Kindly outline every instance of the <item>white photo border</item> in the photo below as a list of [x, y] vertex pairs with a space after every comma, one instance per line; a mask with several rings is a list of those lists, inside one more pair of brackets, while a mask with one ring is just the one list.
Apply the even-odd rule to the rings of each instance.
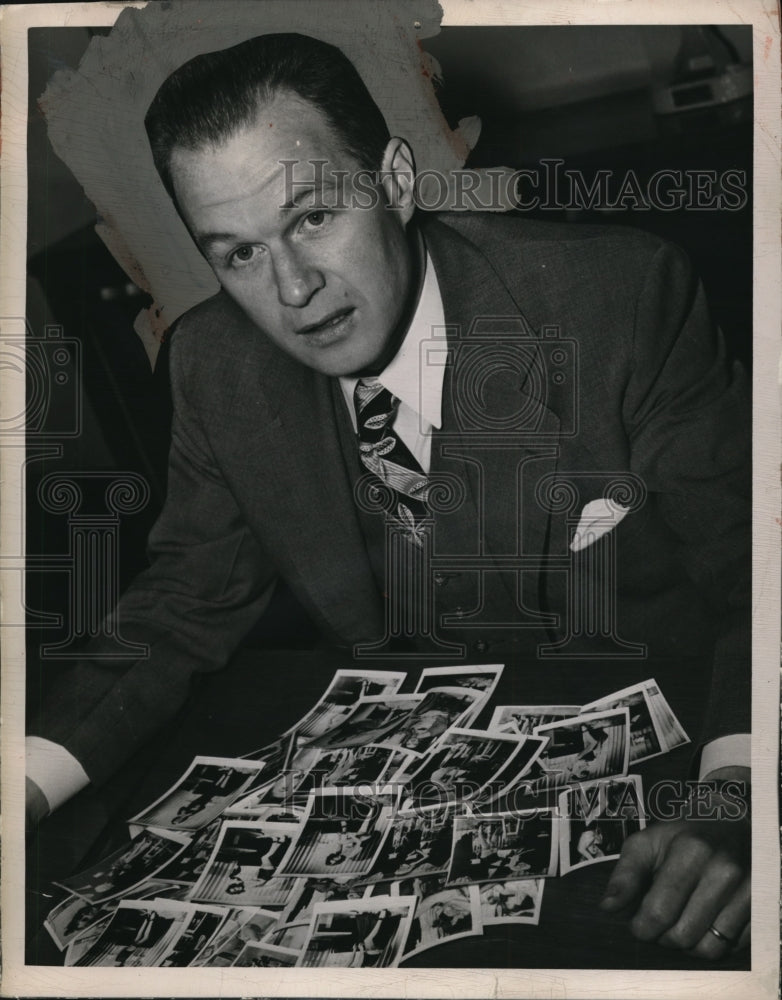
[[[640, 0], [636, 2], [568, 0], [522, 5], [512, 0], [442, 0], [443, 25], [727, 23], [753, 24], [755, 88], [754, 189], [754, 472], [753, 733], [752, 754], [755, 822], [753, 836], [753, 971], [630, 971], [530, 969], [504, 970], [338, 970], [314, 976], [301, 970], [263, 970], [259, 975], [228, 969], [135, 969], [130, 973], [24, 965], [23, 767], [24, 629], [11, 625], [3, 629], [3, 723], [2, 786], [4, 813], [2, 905], [3, 995], [47, 997], [208, 996], [342, 996], [351, 995], [439, 997], [523, 996], [638, 997], [710, 998], [716, 990], [736, 998], [776, 997], [779, 983], [779, 853], [776, 799], [778, 755], [780, 556], [780, 425], [779, 334], [782, 251], [780, 244], [780, 42], [778, 5], [760, 0], [688, 0]], [[144, 7], [143, 3], [7, 4], [0, 13], [0, 39], [3, 55], [2, 122], [3, 182], [0, 197], [2, 272], [0, 284], [0, 317], [4, 326], [23, 323], [25, 300], [27, 27], [111, 25], [124, 6]], [[22, 533], [24, 521], [21, 509], [24, 446], [3, 448], [1, 474], [3, 497], [0, 535], [4, 610], [23, 608]], [[3, 370], [0, 420], [24, 411], [24, 372]]]

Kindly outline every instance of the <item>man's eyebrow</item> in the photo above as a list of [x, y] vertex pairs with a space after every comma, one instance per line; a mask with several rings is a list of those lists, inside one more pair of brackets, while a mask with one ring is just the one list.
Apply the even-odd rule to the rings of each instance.
[[195, 233], [194, 236], [197, 244], [205, 254], [219, 244], [228, 244], [234, 242], [238, 239], [237, 235], [233, 233], [223, 233], [218, 232], [214, 233]]
[[337, 185], [336, 181], [331, 180], [321, 183], [315, 182], [308, 184], [301, 182], [301, 186], [297, 181], [294, 185], [299, 189], [294, 195], [281, 206], [281, 209], [289, 211], [299, 206], [301, 201], [312, 194], [321, 195], [328, 192], [333, 192], [337, 189]]

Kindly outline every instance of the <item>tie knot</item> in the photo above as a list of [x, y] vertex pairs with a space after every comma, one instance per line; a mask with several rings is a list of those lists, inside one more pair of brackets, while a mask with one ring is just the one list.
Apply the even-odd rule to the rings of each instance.
[[377, 428], [384, 425], [393, 420], [399, 405], [399, 399], [392, 394], [377, 378], [361, 378], [355, 386], [354, 395], [354, 405], [359, 424], [366, 424], [367, 419], [371, 421], [370, 427]]

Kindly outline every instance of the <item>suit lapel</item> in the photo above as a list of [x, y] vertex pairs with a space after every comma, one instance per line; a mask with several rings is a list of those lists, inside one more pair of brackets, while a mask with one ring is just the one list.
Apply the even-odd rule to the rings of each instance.
[[351, 642], [377, 635], [383, 616], [353, 501], [352, 484], [341, 447], [330, 379], [294, 362], [256, 333], [237, 389], [234, 406], [241, 407], [262, 398], [264, 414], [253, 426], [247, 454], [263, 454], [266, 466], [254, 470], [255, 496], [253, 505], [260, 525], [273, 523], [274, 547], [281, 570], [307, 607], [338, 635]]
[[[545, 551], [549, 512], [538, 502], [537, 484], [556, 471], [560, 420], [544, 399], [546, 385], [540, 340], [516, 301], [483, 254], [473, 244], [448, 227], [432, 221], [425, 228], [427, 246], [433, 260], [443, 298], [450, 359], [443, 392], [443, 427], [433, 438], [432, 474], [448, 471], [466, 483], [465, 502], [450, 515], [436, 517], [435, 552], [478, 554], [487, 557], [520, 554], [539, 554]], [[502, 578], [515, 601], [517, 577], [505, 572]], [[537, 591], [538, 572], [523, 577]], [[528, 600], [525, 586], [524, 604], [539, 603]]]

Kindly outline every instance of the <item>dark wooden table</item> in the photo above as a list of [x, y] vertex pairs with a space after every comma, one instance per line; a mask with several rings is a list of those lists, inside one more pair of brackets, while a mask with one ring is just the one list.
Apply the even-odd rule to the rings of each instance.
[[[337, 668], [405, 669], [410, 675], [403, 690], [412, 690], [420, 668], [415, 661], [357, 663], [332, 652], [245, 650], [222, 672], [198, 678], [189, 703], [166, 732], [101, 789], [88, 788], [45, 822], [27, 850], [26, 961], [29, 965], [61, 965], [62, 958], [41, 923], [61, 892], [50, 884], [88, 865], [127, 839], [126, 819], [157, 797], [179, 777], [196, 754], [238, 756], [260, 748], [299, 719], [319, 697]], [[627, 916], [604, 914], [597, 906], [614, 864], [607, 862], [547, 880], [539, 926], [502, 925], [488, 928], [483, 936], [445, 943], [404, 964], [410, 967], [649, 969], [698, 969], [741, 970], [749, 968], [749, 951], [733, 954], [714, 966], [677, 951], [635, 941], [629, 932]], [[506, 669], [491, 704], [581, 704], [654, 676], [693, 743], [632, 768], [642, 775], [646, 794], [655, 782], [692, 779], [690, 768], [699, 733], [709, 680], [708, 664], [701, 661], [643, 661], [537, 663]], [[490, 708], [477, 722], [488, 723]]]

